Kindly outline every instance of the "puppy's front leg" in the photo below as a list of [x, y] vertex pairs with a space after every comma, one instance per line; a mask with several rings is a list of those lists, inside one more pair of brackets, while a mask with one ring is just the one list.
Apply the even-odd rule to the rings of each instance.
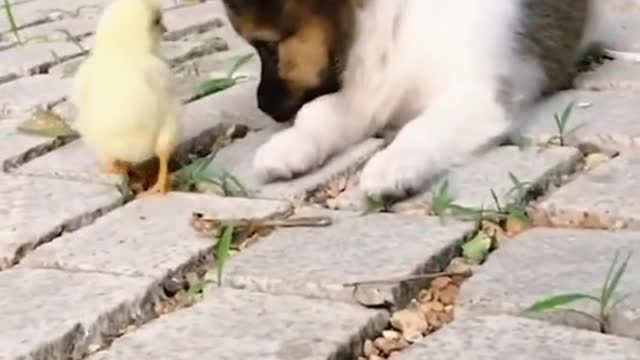
[[381, 196], [404, 197], [422, 189], [430, 180], [452, 166], [464, 162], [475, 152], [502, 135], [509, 129], [509, 116], [496, 91], [490, 87], [484, 87], [476, 85], [466, 85], [454, 88], [437, 95], [430, 103], [428, 109], [406, 125], [398, 134], [395, 140], [384, 150], [372, 157], [363, 170], [360, 179], [360, 187], [369, 196]]
[[375, 131], [365, 117], [358, 114], [345, 101], [343, 94], [339, 92], [319, 97], [304, 105], [299, 111], [293, 126], [276, 134], [266, 143], [257, 150], [254, 159], [254, 169], [259, 179], [266, 181], [288, 179], [307, 172], [321, 165], [331, 156], [365, 139]]

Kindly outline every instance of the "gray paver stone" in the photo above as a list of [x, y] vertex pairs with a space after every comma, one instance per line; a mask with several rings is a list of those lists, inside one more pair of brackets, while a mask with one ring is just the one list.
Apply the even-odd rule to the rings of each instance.
[[[517, 192], [513, 190], [515, 185], [509, 174], [512, 173], [527, 188], [544, 185], [558, 175], [569, 172], [581, 157], [579, 149], [568, 147], [557, 147], [545, 149], [530, 147], [521, 150], [515, 146], [502, 146], [494, 149], [459, 168], [455, 169], [445, 176], [441, 178], [426, 191], [419, 195], [396, 204], [392, 209], [401, 212], [425, 204], [429, 207], [433, 202], [433, 193], [440, 190], [445, 181], [447, 181], [449, 194], [453, 197], [454, 203], [458, 205], [476, 209], [495, 209], [495, 202], [492, 197], [490, 190], [494, 191], [500, 202], [501, 206], [516, 198]], [[342, 193], [331, 203], [332, 207], [347, 210], [361, 209], [364, 204], [364, 198], [357, 186]]]
[[609, 0], [600, 4], [605, 12], [603, 13], [606, 23], [604, 29], [603, 37], [606, 48], [618, 51], [631, 52], [640, 52], [640, 42], [636, 36], [640, 31], [640, 4], [634, 0]]
[[66, 18], [59, 21], [50, 22], [35, 26], [22, 29], [19, 34], [26, 39], [33, 39], [32, 42], [59, 41], [69, 41], [68, 35], [71, 35], [76, 40], [85, 37], [94, 33], [98, 22], [98, 17], [94, 14], [73, 18]]
[[289, 204], [272, 201], [259, 201], [237, 198], [228, 198], [188, 193], [171, 193], [167, 195], [138, 199], [100, 218], [91, 226], [63, 236], [41, 247], [24, 259], [20, 266], [29, 267], [51, 267], [73, 271], [108, 271], [112, 273], [134, 276], [148, 276], [159, 280], [168, 274], [194, 262], [205, 254], [209, 254], [215, 242], [211, 239], [199, 235], [189, 224], [192, 212], [196, 211], [221, 219], [238, 218], [260, 218], [286, 212]]
[[640, 103], [634, 94], [615, 92], [596, 92], [577, 90], [569, 90], [559, 92], [541, 102], [525, 113], [521, 114], [521, 119], [526, 126], [522, 135], [538, 143], [545, 143], [552, 137], [559, 134], [554, 119], [554, 114], [560, 115], [573, 100], [575, 105], [567, 125], [566, 131], [576, 128], [577, 129], [566, 138], [568, 144], [587, 142], [606, 148], [622, 149], [636, 146], [640, 136], [640, 124], [637, 120], [637, 115], [640, 111]]
[[150, 291], [152, 280], [145, 278], [131, 278], [95, 273], [69, 273], [55, 270], [35, 269], [12, 269], [0, 273], [0, 340], [0, 358], [10, 360], [26, 359], [47, 360], [80, 359], [93, 344], [101, 345], [120, 331], [133, 320], [148, 320], [155, 296]]
[[62, 181], [53, 179], [35, 178], [0, 174], [0, 270], [12, 264], [27, 252], [42, 243], [50, 240], [63, 230], [72, 230], [84, 225], [93, 220], [95, 216], [116, 206], [119, 200], [119, 194], [115, 188], [109, 186]]
[[22, 76], [27, 76], [38, 73], [53, 66], [59, 62], [74, 58], [82, 55], [84, 51], [71, 42], [47, 42], [45, 43], [29, 43], [2, 51], [2, 55], [0, 58], [0, 83]]
[[455, 321], [444, 328], [415, 344], [404, 352], [393, 357], [394, 360], [460, 360], [492, 360], [499, 359], [524, 360], [640, 360], [640, 343], [632, 340], [561, 326], [545, 324], [539, 321], [508, 316], [482, 316]]
[[640, 91], [640, 63], [616, 59], [617, 60], [609, 61], [591, 71], [580, 74], [574, 81], [575, 88], [594, 91], [627, 91], [636, 92]]
[[[281, 228], [231, 259], [225, 267], [223, 284], [233, 287], [279, 294], [292, 294], [350, 302], [355, 301], [353, 287], [342, 284], [360, 281], [378, 280], [411, 275], [415, 272], [430, 271], [439, 271], [454, 257], [465, 234], [473, 229], [473, 224], [450, 221], [443, 225], [438, 218], [402, 216], [387, 214], [376, 214], [361, 216], [356, 213], [311, 209], [305, 209], [303, 215], [329, 214], [333, 219], [333, 224], [326, 228]], [[373, 299], [380, 293], [388, 291], [376, 285], [359, 287], [357, 299]], [[395, 290], [395, 302], [401, 307], [413, 294], [414, 288]], [[415, 283], [416, 287], [424, 285]]]
[[[35, 0], [31, 1], [24, 1], [12, 8], [16, 22], [21, 27], [26, 27], [50, 21], [60, 20], [71, 17], [72, 14], [78, 13], [78, 15], [85, 16], [99, 14], [103, 5], [107, 4], [108, 0], [65, 0], [61, 1], [43, 0]], [[10, 30], [10, 24], [7, 18], [4, 16], [0, 18], [0, 32], [4, 32]]]
[[[640, 250], [640, 232], [625, 231], [613, 232], [589, 230], [534, 228], [507, 242], [490, 256], [487, 262], [477, 269], [473, 277], [464, 284], [456, 301], [456, 316], [501, 314], [524, 315], [522, 311], [536, 301], [559, 293], [578, 292], [599, 296], [608, 270], [617, 250], [630, 250], [636, 253]], [[632, 258], [616, 292], [618, 296], [630, 294], [615, 310], [611, 322], [611, 333], [618, 335], [640, 339], [640, 278], [634, 275], [640, 271], [640, 262]], [[569, 311], [559, 310], [541, 314], [529, 314], [525, 316], [548, 320], [553, 323], [564, 324], [587, 329], [598, 329], [598, 324], [584, 315]], [[573, 309], [585, 311], [596, 317], [598, 308], [594, 302], [582, 301], [567, 306]]]
[[22, 114], [40, 108], [45, 108], [56, 104], [64, 100], [69, 90], [71, 83], [66, 79], [59, 79], [55, 77], [47, 75], [38, 75], [19, 79], [4, 84], [0, 84], [0, 118]]
[[292, 180], [267, 183], [261, 183], [254, 174], [253, 161], [256, 149], [270, 139], [273, 134], [284, 129], [283, 125], [276, 124], [259, 132], [249, 134], [244, 138], [221, 150], [212, 166], [221, 166], [238, 178], [253, 196], [261, 198], [274, 199], [288, 199], [303, 196], [308, 192], [315, 190], [332, 178], [355, 169], [381, 148], [383, 144], [382, 139], [369, 139], [332, 158], [319, 168]]
[[[223, 124], [245, 124], [254, 129], [264, 126], [268, 121], [264, 116], [258, 113], [257, 107], [247, 106], [254, 98], [254, 83], [246, 83], [230, 89], [224, 92], [212, 95], [191, 103], [185, 107], [183, 118], [184, 127], [180, 142], [185, 146], [192, 139]], [[95, 155], [80, 139], [27, 163], [23, 166], [15, 170], [16, 173], [32, 175], [42, 175], [53, 176], [62, 178], [111, 184], [117, 184], [121, 180], [119, 176], [103, 173]]]
[[7, 171], [35, 156], [45, 153], [49, 149], [55, 146], [58, 140], [32, 135], [20, 133], [16, 129], [22, 120], [12, 119], [4, 119], [0, 121], [0, 169]]
[[225, 23], [220, 18], [224, 16], [224, 8], [221, 1], [216, 0], [214, 1], [207, 1], [200, 4], [181, 7], [165, 11], [163, 15], [163, 19], [168, 31], [164, 38], [168, 40], [175, 40], [190, 33], [201, 32], [221, 26]]
[[533, 216], [536, 222], [541, 225], [550, 225], [562, 227], [581, 227], [601, 229], [612, 229], [621, 228], [640, 229], [640, 199], [637, 180], [640, 175], [640, 157], [637, 153], [629, 152], [621, 155], [589, 172], [581, 174], [573, 181], [561, 187], [534, 206]]
[[111, 360], [132, 359], [141, 360], [162, 359], [183, 360], [199, 358], [226, 360], [236, 359], [249, 360], [267, 359], [290, 360], [339, 360], [355, 358], [351, 350], [362, 344], [361, 333], [371, 335], [385, 326], [387, 317], [378, 312], [347, 304], [334, 303], [291, 296], [274, 296], [230, 289], [217, 289], [208, 292], [203, 301], [183, 311], [167, 315], [115, 341], [110, 348], [91, 356], [88, 360]]

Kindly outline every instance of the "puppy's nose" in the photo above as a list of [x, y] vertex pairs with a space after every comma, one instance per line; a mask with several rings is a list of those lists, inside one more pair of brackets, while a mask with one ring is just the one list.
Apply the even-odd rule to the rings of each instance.
[[264, 101], [258, 101], [258, 108], [266, 114], [270, 116], [275, 121], [280, 123], [290, 121], [295, 117], [296, 109], [287, 106], [276, 102], [266, 100]]

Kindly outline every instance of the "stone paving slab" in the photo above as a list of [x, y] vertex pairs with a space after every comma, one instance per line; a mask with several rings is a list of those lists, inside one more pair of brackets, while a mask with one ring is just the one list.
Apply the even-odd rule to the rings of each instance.
[[640, 195], [638, 191], [638, 178], [640, 174], [640, 153], [630, 152], [621, 155], [587, 173], [583, 173], [573, 181], [561, 187], [534, 206], [534, 219], [538, 225], [565, 227], [577, 227], [603, 229], [617, 229], [621, 228], [640, 229]]
[[303, 196], [308, 192], [315, 190], [332, 178], [348, 172], [354, 170], [382, 147], [383, 143], [382, 139], [369, 139], [332, 158], [322, 167], [290, 181], [282, 181], [267, 183], [260, 182], [255, 175], [253, 167], [253, 160], [256, 150], [277, 132], [283, 130], [285, 126], [277, 124], [258, 132], [249, 134], [244, 138], [221, 150], [212, 166], [222, 167], [239, 179], [251, 195], [259, 198], [272, 199], [289, 199]]
[[567, 125], [567, 130], [579, 127], [567, 139], [567, 144], [573, 144], [587, 142], [609, 149], [622, 149], [636, 146], [640, 137], [640, 124], [637, 120], [637, 115], [640, 111], [640, 102], [635, 95], [621, 92], [601, 92], [577, 90], [560, 91], [554, 95], [542, 101], [529, 111], [522, 114], [521, 119], [526, 127], [521, 135], [537, 143], [545, 143], [552, 137], [559, 134], [554, 119], [554, 114], [560, 115], [573, 100], [575, 105]]
[[218, 0], [204, 2], [200, 4], [181, 7], [167, 11], [163, 15], [163, 21], [168, 30], [164, 37], [166, 40], [174, 40], [193, 32], [200, 32], [221, 26], [224, 24], [221, 18], [224, 14], [224, 8], [222, 2]]
[[42, 243], [49, 241], [63, 231], [73, 230], [88, 224], [99, 214], [116, 206], [119, 200], [119, 194], [114, 187], [101, 185], [70, 182], [51, 179], [44, 179], [0, 174], [0, 269], [6, 268], [22, 257], [26, 253]]
[[116, 340], [109, 349], [90, 356], [88, 360], [113, 360], [132, 359], [141, 360], [162, 359], [183, 360], [200, 358], [225, 360], [238, 359], [247, 360], [270, 359], [322, 360], [329, 359], [333, 360], [354, 358], [352, 349], [361, 348], [361, 333], [372, 334], [383, 329], [387, 317], [375, 311], [351, 305], [307, 299], [293, 296], [274, 296], [230, 289], [209, 291], [203, 301], [178, 313], [172, 313]]
[[640, 33], [640, 4], [635, 0], [609, 0], [605, 3], [607, 22], [604, 35], [606, 48], [612, 50], [630, 52], [640, 52], [640, 42], [636, 34]]
[[627, 339], [554, 325], [549, 325], [539, 321], [508, 316], [481, 316], [478, 317], [455, 321], [443, 329], [416, 343], [405, 352], [393, 357], [394, 360], [460, 360], [493, 360], [498, 359], [533, 360], [640, 360], [640, 342]]
[[[256, 114], [259, 110], [242, 105], [249, 103], [247, 100], [254, 97], [255, 83], [246, 83], [230, 89], [222, 93], [212, 95], [189, 104], [185, 107], [183, 119], [184, 127], [180, 143], [185, 144], [194, 138], [223, 124], [245, 124], [251, 129], [260, 128], [269, 121], [262, 115]], [[118, 184], [121, 180], [120, 176], [102, 173], [96, 157], [92, 151], [79, 139], [27, 163], [14, 171], [17, 173], [29, 175], [51, 176], [69, 179], [111, 184]]]
[[283, 213], [289, 208], [288, 204], [281, 202], [243, 199], [174, 192], [167, 195], [138, 199], [100, 218], [91, 226], [63, 236], [41, 247], [24, 259], [20, 266], [31, 268], [53, 268], [71, 271], [94, 272], [107, 271], [111, 273], [132, 276], [146, 276], [156, 279], [160, 279], [211, 252], [214, 241], [199, 235], [189, 224], [192, 212], [197, 211], [221, 219], [238, 218], [261, 218]]
[[5, 119], [0, 121], [0, 170], [8, 171], [18, 165], [55, 147], [58, 140], [32, 135], [24, 134], [17, 131], [17, 126], [23, 121], [15, 119]]
[[574, 86], [579, 89], [594, 91], [621, 91], [636, 92], [640, 91], [640, 62], [635, 62], [617, 59], [610, 61], [606, 61], [603, 65], [599, 66], [594, 70], [580, 74], [574, 81]]
[[[437, 218], [400, 216], [388, 214], [373, 214], [365, 216], [348, 212], [331, 212], [327, 210], [305, 209], [304, 215], [330, 215], [334, 222], [329, 228], [294, 228], [280, 229], [233, 257], [225, 267], [224, 284], [232, 287], [278, 294], [292, 294], [350, 302], [355, 302], [353, 288], [342, 284], [360, 281], [385, 279], [411, 275], [415, 272], [440, 271], [454, 256], [465, 234], [473, 230], [473, 224], [449, 221], [444, 226]], [[357, 297], [363, 299], [375, 298], [382, 290], [375, 286], [362, 286]], [[409, 299], [413, 290], [407, 288], [405, 293], [396, 293], [396, 303], [401, 304]], [[423, 285], [416, 282], [415, 287]]]
[[[165, 59], [174, 65], [178, 65], [189, 60], [213, 53], [215, 58], [226, 52], [229, 47], [226, 40], [217, 35], [216, 31], [198, 34], [192, 39], [183, 39], [176, 41], [166, 41], [162, 42], [162, 53]], [[80, 57], [75, 57], [70, 60], [51, 66], [48, 70], [48, 74], [63, 78], [69, 78], [73, 76], [82, 62], [86, 59], [85, 55]], [[81, 45], [88, 50], [92, 48], [95, 37], [91, 36], [82, 40]]]
[[33, 269], [12, 269], [0, 273], [0, 335], [0, 359], [31, 359], [35, 360], [78, 359], [93, 344], [101, 345], [105, 341], [118, 334], [121, 329], [134, 319], [146, 320], [150, 319], [153, 302], [157, 296], [150, 291], [152, 280], [143, 277], [132, 278], [96, 273], [72, 273], [53, 270]]
[[[457, 205], [475, 209], [486, 208], [495, 208], [495, 202], [492, 197], [490, 190], [494, 191], [502, 205], [512, 201], [517, 193], [513, 191], [515, 185], [509, 175], [510, 172], [528, 188], [540, 186], [560, 175], [570, 172], [575, 166], [581, 155], [578, 149], [570, 147], [553, 147], [545, 149], [533, 147], [528, 147], [521, 150], [515, 146], [503, 146], [491, 150], [464, 166], [453, 170], [423, 193], [419, 195], [396, 204], [392, 210], [401, 211], [423, 205], [430, 207], [433, 201], [433, 193], [438, 191], [447, 180], [449, 192]], [[331, 202], [331, 207], [344, 210], [362, 210], [364, 206], [361, 193], [356, 185], [341, 194]]]
[[[15, 19], [18, 26], [22, 28], [52, 21], [60, 20], [69, 17], [78, 11], [78, 15], [93, 14], [101, 10], [104, 5], [108, 3], [108, 0], [34, 0], [32, 1], [26, 1], [12, 7], [12, 11]], [[10, 30], [10, 24], [4, 15], [0, 19], [0, 32], [5, 32]]]
[[26, 78], [23, 78], [0, 85], [0, 118], [23, 114], [36, 109], [49, 107], [63, 101], [70, 88], [71, 84], [69, 80], [65, 79], [60, 79], [47, 75], [38, 75]]
[[43, 71], [51, 67], [61, 61], [65, 61], [82, 55], [84, 51], [74, 44], [70, 42], [62, 41], [43, 43], [29, 43], [21, 46], [17, 46], [3, 51], [0, 60], [0, 83], [12, 80], [18, 77], [33, 75]]
[[[608, 270], [617, 250], [630, 250], [637, 254], [640, 250], [640, 232], [625, 231], [613, 232], [589, 230], [534, 228], [510, 240], [492, 254], [489, 258], [462, 287], [456, 302], [456, 316], [503, 314], [522, 315], [522, 311], [536, 301], [559, 293], [576, 292], [596, 295], [600, 293]], [[640, 339], [640, 279], [636, 275], [640, 270], [640, 263], [637, 258], [632, 258], [619, 285], [617, 296], [630, 295], [614, 312], [610, 331], [617, 335]], [[574, 312], [558, 311], [549, 313], [525, 315], [547, 320], [553, 323], [570, 325], [588, 329], [598, 329], [595, 321]], [[578, 302], [568, 307], [597, 316], [597, 307], [591, 302]]]
[[99, 19], [98, 17], [99, 13], [95, 12], [74, 18], [66, 18], [58, 21], [50, 22], [20, 30], [20, 36], [26, 41], [36, 43], [43, 43], [46, 41], [71, 41], [68, 36], [72, 36], [74, 40], [78, 40], [90, 35], [94, 34]]

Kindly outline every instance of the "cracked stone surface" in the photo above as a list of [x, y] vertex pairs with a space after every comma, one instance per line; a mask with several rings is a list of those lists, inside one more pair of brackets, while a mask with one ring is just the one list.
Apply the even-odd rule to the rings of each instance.
[[77, 358], [88, 351], [91, 344], [101, 345], [112, 334], [116, 334], [132, 320], [138, 317], [142, 319], [151, 317], [148, 309], [154, 297], [151, 293], [152, 280], [144, 277], [126, 277], [95, 273], [76, 273], [45, 269], [11, 269], [0, 273], [0, 315], [2, 319], [0, 323], [0, 344], [0, 359], [60, 359]]
[[221, 150], [216, 157], [216, 161], [211, 165], [222, 167], [236, 176], [248, 189], [252, 196], [269, 199], [288, 199], [302, 196], [309, 192], [314, 190], [334, 177], [345, 173], [363, 163], [382, 147], [382, 140], [376, 139], [370, 139], [363, 142], [349, 150], [327, 161], [318, 171], [314, 171], [290, 181], [283, 181], [264, 183], [258, 180], [253, 170], [253, 158], [256, 149], [269, 140], [273, 134], [285, 128], [276, 124], [256, 133], [249, 134], [244, 138]]
[[[594, 320], [571, 311], [553, 311], [547, 314], [524, 314], [523, 310], [535, 302], [549, 296], [567, 292], [598, 295], [601, 290], [608, 270], [618, 250], [638, 253], [640, 249], [640, 232], [630, 231], [609, 232], [600, 230], [535, 228], [511, 240], [492, 254], [488, 260], [462, 288], [457, 301], [458, 316], [464, 317], [473, 315], [504, 314], [543, 318], [552, 322], [593, 330], [599, 327]], [[640, 340], [640, 278], [634, 276], [640, 269], [640, 262], [631, 260], [620, 284], [616, 296], [630, 295], [615, 308], [611, 317], [611, 333]], [[583, 301], [566, 306], [597, 316], [597, 308], [593, 302]]]
[[551, 97], [544, 100], [532, 109], [522, 114], [522, 120], [527, 126], [522, 135], [538, 143], [546, 143], [552, 137], [558, 135], [558, 131], [554, 118], [554, 114], [560, 115], [572, 101], [574, 105], [566, 130], [576, 129], [566, 137], [567, 144], [577, 144], [583, 142], [591, 143], [606, 148], [621, 149], [636, 147], [640, 136], [640, 123], [636, 119], [640, 109], [640, 104], [634, 94], [619, 92], [600, 92], [580, 90], [566, 90], [558, 93]]
[[2, 52], [2, 57], [0, 57], [0, 83], [22, 76], [26, 76], [37, 73], [41, 69], [47, 68], [55, 64], [56, 58], [53, 57], [52, 52], [56, 54], [59, 59], [70, 59], [82, 55], [83, 51], [72, 43], [66, 42], [48, 42], [44, 43], [30, 43], [17, 47], [11, 48]]
[[[377, 214], [363, 217], [358, 214], [307, 210], [304, 215], [329, 214], [333, 219], [333, 225], [328, 228], [294, 228], [278, 230], [232, 259], [227, 266], [225, 273], [227, 285], [238, 288], [281, 294], [293, 294], [351, 302], [355, 301], [352, 287], [344, 287], [345, 283], [407, 276], [419, 271], [437, 271], [454, 256], [456, 245], [460, 244], [465, 234], [473, 229], [473, 224], [452, 221], [443, 226], [437, 218], [401, 217], [389, 214]], [[361, 296], [372, 297], [371, 293], [381, 291], [376, 286], [362, 288]]]
[[198, 358], [237, 359], [255, 360], [262, 359], [299, 359], [318, 360], [347, 358], [351, 343], [358, 343], [360, 334], [380, 331], [387, 317], [374, 311], [347, 304], [307, 299], [293, 296], [274, 296], [230, 289], [212, 290], [204, 301], [180, 313], [171, 314], [133, 333], [123, 337], [109, 349], [90, 357], [89, 360], [144, 359], [164, 358], [178, 360]]
[[54, 105], [62, 101], [66, 97], [70, 87], [70, 82], [65, 79], [60, 79], [47, 75], [38, 75], [20, 79], [0, 85], [0, 118], [26, 113], [33, 110]]
[[[460, 256], [460, 245], [475, 231], [476, 223], [424, 216], [433, 199], [427, 192], [396, 205], [390, 213], [362, 214], [356, 176], [363, 163], [384, 145], [381, 139], [369, 139], [330, 160], [323, 167], [294, 180], [262, 185], [253, 175], [252, 162], [256, 149], [281, 127], [258, 109], [255, 95], [261, 69], [255, 50], [235, 33], [224, 13], [221, 0], [159, 0], [168, 30], [163, 40], [162, 54], [173, 67], [181, 98], [188, 102], [205, 80], [225, 75], [239, 56], [255, 54], [236, 74], [243, 79], [228, 90], [187, 103], [178, 158], [182, 162], [188, 153], [209, 148], [226, 125], [246, 124], [249, 133], [220, 149], [212, 164], [237, 176], [249, 191], [247, 198], [226, 198], [204, 193], [179, 193], [135, 199], [125, 204], [115, 185], [123, 179], [102, 174], [91, 151], [80, 141], [21, 134], [15, 128], [35, 109], [48, 108], [73, 122], [75, 108], [66, 100], [73, 74], [95, 40], [95, 23], [108, 0], [10, 0], [25, 45], [17, 43], [0, 8], [0, 311], [0, 360], [210, 359], [337, 360], [382, 360], [362, 354], [376, 339], [392, 337], [387, 312], [375, 309], [390, 302], [401, 309], [431, 284], [426, 278], [407, 280], [407, 276], [449, 268], [448, 260]], [[604, 336], [593, 319], [570, 310], [537, 315], [521, 313], [523, 308], [541, 297], [568, 291], [598, 292], [616, 250], [640, 250], [640, 216], [636, 206], [640, 101], [640, 0], [610, 0], [598, 2], [606, 11], [605, 48], [609, 59], [579, 75], [571, 89], [554, 94], [518, 116], [528, 125], [521, 134], [533, 147], [501, 146], [453, 171], [448, 177], [455, 204], [471, 207], [492, 205], [491, 188], [504, 204], [513, 185], [508, 173], [543, 190], [528, 204], [533, 225], [514, 238], [501, 238], [486, 262], [473, 267], [474, 275], [464, 284], [454, 306], [455, 322], [388, 358], [401, 360], [444, 359], [640, 360], [640, 282], [635, 274], [640, 270], [636, 257], [631, 258], [616, 295], [631, 294], [614, 310]], [[294, 209], [294, 216], [330, 216], [334, 223], [327, 227], [277, 227], [233, 248], [223, 267], [221, 288], [217, 286], [216, 240], [198, 233], [188, 224], [193, 211], [224, 220], [243, 218], [260, 230], [261, 218], [284, 215]], [[554, 119], [572, 100], [576, 103], [568, 124], [565, 147], [546, 143], [559, 132]], [[570, 307], [595, 315], [596, 308], [587, 302], [575, 302]], [[65, 32], [74, 37], [80, 46], [68, 41]], [[419, 204], [419, 212], [402, 208]]]
[[[509, 174], [513, 174], [526, 188], [541, 186], [562, 174], [569, 173], [581, 156], [577, 148], [561, 147], [545, 149], [534, 147], [528, 147], [521, 150], [515, 146], [503, 146], [490, 151], [461, 167], [452, 171], [432, 186], [422, 194], [394, 205], [394, 210], [401, 211], [423, 205], [429, 207], [433, 202], [433, 192], [437, 193], [447, 180], [449, 192], [455, 204], [469, 208], [479, 209], [495, 208], [495, 202], [491, 196], [492, 189], [502, 205], [514, 199], [516, 194], [513, 190], [515, 185]], [[355, 186], [339, 195], [332, 203], [332, 207], [345, 210], [364, 209], [359, 187]]]
[[53, 140], [45, 137], [24, 134], [17, 131], [16, 127], [21, 123], [22, 119], [5, 119], [0, 121], [0, 168], [7, 168], [17, 163], [22, 163], [24, 158], [31, 152], [39, 153], [38, 149], [42, 149], [53, 143]]
[[21, 267], [36, 268], [45, 267], [71, 271], [94, 272], [107, 271], [118, 274], [132, 276], [146, 276], [161, 280], [168, 273], [211, 253], [215, 241], [200, 235], [191, 228], [189, 221], [192, 212], [199, 212], [222, 219], [245, 218], [261, 218], [285, 212], [290, 207], [286, 203], [271, 201], [257, 201], [245, 199], [228, 199], [215, 196], [202, 196], [193, 194], [173, 193], [164, 198], [154, 197], [132, 202], [98, 219], [93, 225], [63, 236], [37, 249], [20, 264]]
[[637, 191], [637, 180], [640, 175], [640, 153], [625, 153], [598, 167], [592, 171], [579, 176], [573, 181], [565, 185], [552, 193], [535, 205], [535, 218], [542, 224], [563, 227], [573, 227], [607, 229], [618, 229], [623, 228], [640, 229], [640, 210], [638, 206], [640, 198]]
[[39, 245], [50, 240], [63, 230], [72, 230], [86, 224], [91, 221], [95, 213], [113, 208], [119, 200], [119, 194], [114, 187], [95, 184], [67, 182], [57, 180], [0, 174], [0, 269], [6, 268], [27, 252]]
[[[267, 119], [252, 109], [243, 106], [253, 95], [255, 85], [251, 83], [246, 83], [241, 86], [230, 89], [223, 98], [218, 94], [204, 98], [186, 105], [182, 119], [184, 127], [180, 142], [184, 144], [199, 135], [213, 129], [217, 126], [223, 124], [245, 124], [251, 129], [257, 129], [268, 124]], [[80, 139], [31, 161], [15, 171], [20, 174], [57, 177], [65, 179], [81, 180], [116, 185], [122, 180], [119, 175], [106, 174], [101, 171], [101, 167], [92, 151]]]
[[584, 331], [578, 331], [567, 327], [550, 325], [538, 321], [508, 316], [500, 315], [498, 316], [481, 316], [460, 321], [454, 321], [451, 325], [420, 342], [403, 354], [393, 358], [399, 360], [456, 360], [460, 359], [471, 360], [509, 359], [530, 360], [590, 359], [635, 360], [640, 359], [640, 343], [626, 339]]
[[577, 88], [585, 90], [600, 91], [627, 91], [636, 92], [640, 91], [640, 62], [634, 62], [616, 59], [615, 60], [606, 62], [594, 70], [579, 76], [574, 82]]

